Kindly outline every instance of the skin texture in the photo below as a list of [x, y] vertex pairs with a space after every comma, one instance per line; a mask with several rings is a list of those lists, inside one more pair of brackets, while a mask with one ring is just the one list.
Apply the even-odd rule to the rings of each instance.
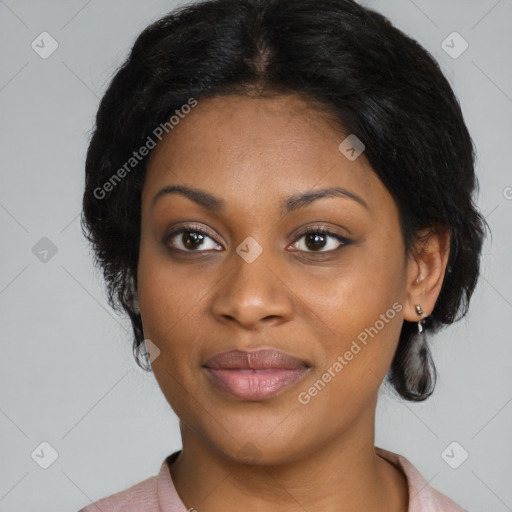
[[[184, 449], [170, 471], [184, 505], [203, 511], [380, 511], [407, 511], [408, 493], [403, 473], [374, 453], [374, 423], [378, 389], [391, 364], [403, 320], [419, 321], [414, 305], [419, 303], [427, 316], [432, 311], [442, 284], [448, 256], [449, 234], [436, 230], [420, 252], [406, 256], [396, 204], [363, 155], [351, 162], [337, 148], [347, 135], [298, 96], [255, 97], [247, 96], [220, 96], [202, 100], [156, 147], [149, 160], [143, 192], [138, 281], [139, 302], [145, 334], [161, 351], [151, 365], [160, 388], [179, 419]], [[275, 348], [306, 361], [311, 367], [302, 380], [266, 400], [246, 401], [226, 395], [213, 385], [203, 366], [207, 359], [225, 350]], [[308, 390], [366, 328], [373, 326], [397, 302], [401, 308], [306, 406], [298, 402], [298, 394]], [[283, 216], [279, 209], [280, 201], [292, 195], [333, 186], [342, 187], [363, 199], [367, 207], [350, 198], [334, 196], [322, 198]], [[224, 211], [211, 211], [180, 194], [166, 194], [153, 203], [156, 193], [170, 184], [201, 189], [225, 201]], [[302, 232], [322, 225], [351, 241], [346, 246], [329, 236], [312, 246]], [[164, 242], [163, 237], [188, 223], [208, 233], [201, 244], [186, 246], [191, 234], [181, 233]], [[235, 249], [249, 236], [257, 241], [263, 252], [250, 264]]]

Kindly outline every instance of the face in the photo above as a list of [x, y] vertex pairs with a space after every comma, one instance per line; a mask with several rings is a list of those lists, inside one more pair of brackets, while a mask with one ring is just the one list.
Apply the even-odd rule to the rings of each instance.
[[[235, 460], [245, 460], [248, 455], [265, 463], [291, 461], [331, 441], [372, 427], [378, 388], [391, 363], [403, 321], [402, 304], [406, 298], [407, 264], [396, 204], [363, 155], [352, 161], [337, 147], [347, 136], [297, 96], [285, 96], [268, 99], [234, 96], [204, 99], [161, 140], [150, 157], [142, 197], [142, 215], [138, 278], [139, 301], [145, 336], [161, 351], [151, 365], [160, 388], [185, 428], [217, 451]], [[271, 352], [269, 359], [254, 357], [263, 367], [248, 369], [251, 357], [229, 357], [212, 362], [212, 358], [227, 351], [255, 351], [260, 349], [282, 351], [286, 357], [278, 364], [269, 364], [280, 358]], [[167, 188], [174, 186], [192, 189], [196, 195]], [[342, 191], [315, 195], [311, 193], [334, 188]]]

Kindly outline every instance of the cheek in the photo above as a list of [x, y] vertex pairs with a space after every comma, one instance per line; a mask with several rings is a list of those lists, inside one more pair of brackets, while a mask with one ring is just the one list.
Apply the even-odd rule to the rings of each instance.
[[159, 349], [158, 356], [152, 360], [152, 369], [156, 380], [169, 405], [181, 419], [190, 417], [194, 397], [199, 395], [199, 390], [195, 388], [196, 380], [191, 377], [191, 360], [197, 361], [199, 348], [195, 342], [195, 335], [199, 330], [194, 314], [201, 301], [201, 291], [195, 286], [187, 286], [182, 274], [178, 271], [169, 272], [169, 262], [159, 261], [159, 257], [152, 254], [150, 259], [148, 254], [141, 250], [138, 273], [138, 287], [139, 303], [143, 324], [145, 338], [150, 339]]
[[199, 302], [200, 296], [194, 291], [194, 287], [189, 287], [174, 276], [159, 270], [157, 265], [147, 265], [142, 264], [139, 268], [139, 303], [146, 337], [154, 336], [160, 343], [165, 343], [168, 338], [172, 338], [174, 331], [180, 330], [180, 323], [185, 321], [193, 305]]
[[187, 270], [171, 262], [163, 247], [156, 243], [151, 237], [148, 229], [142, 231], [138, 270], [138, 298], [146, 337], [155, 339], [158, 344], [166, 344], [166, 339], [173, 338], [195, 306], [199, 305], [204, 288], [200, 288], [187, 277]]
[[152, 361], [153, 373], [171, 406], [173, 396], [180, 393], [180, 384], [184, 378], [185, 367], [190, 358], [197, 356], [193, 333], [198, 331], [197, 321], [192, 320], [196, 310], [201, 304], [201, 289], [189, 282], [182, 271], [171, 265], [166, 255], [153, 245], [145, 244], [142, 236], [138, 270], [138, 297], [145, 337], [153, 342], [160, 351], [157, 358]]
[[[357, 418], [364, 418], [369, 421], [373, 412], [378, 391], [390, 367], [397, 343], [403, 321], [400, 302], [388, 300], [382, 297], [374, 302], [363, 300], [364, 307], [351, 307], [351, 301], [346, 302], [347, 316], [340, 315], [338, 309], [332, 311], [333, 315], [329, 326], [333, 335], [323, 338], [321, 362], [307, 381], [303, 383], [297, 391], [296, 401], [300, 408], [299, 414], [312, 418], [321, 418], [322, 428], [326, 435], [338, 432]], [[314, 436], [318, 421], [312, 421], [309, 435]], [[363, 298], [354, 293], [351, 298]], [[338, 306], [342, 308], [345, 303], [341, 301]], [[307, 436], [308, 432], [304, 430], [303, 435]]]
[[[318, 370], [310, 381], [324, 377], [334, 397], [342, 395], [355, 397], [352, 392], [356, 386], [359, 395], [375, 393], [388, 370], [395, 352], [403, 322], [402, 310], [405, 297], [406, 274], [404, 268], [404, 261], [396, 256], [401, 247], [399, 238], [393, 244], [389, 237], [380, 244], [374, 244], [366, 250], [362, 249], [338, 272], [322, 282], [303, 280], [301, 295], [305, 305], [303, 314], [308, 315], [311, 325], [318, 325], [323, 354]], [[329, 392], [323, 398], [328, 401], [331, 397]]]
[[[388, 258], [386, 253], [374, 244], [358, 248], [345, 260], [343, 265], [329, 273], [321, 276], [301, 276], [297, 273], [290, 277], [289, 286], [300, 299], [299, 304], [303, 303], [314, 312], [318, 321], [333, 338], [339, 337], [342, 342], [373, 325], [397, 302], [402, 304], [405, 297], [406, 274], [402, 260], [396, 257]], [[395, 318], [396, 307], [388, 315], [391, 320]]]

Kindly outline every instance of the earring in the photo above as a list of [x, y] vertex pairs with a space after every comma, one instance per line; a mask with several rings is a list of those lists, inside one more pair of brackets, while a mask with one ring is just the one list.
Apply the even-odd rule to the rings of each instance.
[[[422, 333], [423, 331], [423, 323], [425, 322], [425, 318], [423, 318], [417, 323], [418, 325], [418, 335]], [[420, 305], [416, 305], [415, 307], [416, 311], [419, 316], [423, 316], [425, 314], [424, 313]]]

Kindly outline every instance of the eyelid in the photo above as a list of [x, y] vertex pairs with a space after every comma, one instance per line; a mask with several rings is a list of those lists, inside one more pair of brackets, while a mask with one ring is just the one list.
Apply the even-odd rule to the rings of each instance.
[[312, 224], [314, 225], [309, 225], [303, 229], [298, 232], [295, 236], [299, 237], [312, 232], [316, 233], [319, 232], [345, 240], [349, 240], [348, 238], [334, 231], [334, 228], [321, 224], [316, 224], [318, 225]]
[[167, 235], [174, 235], [185, 231], [194, 232], [198, 232], [202, 234], [205, 234], [216, 241], [215, 237], [209, 229], [203, 225], [199, 225], [194, 223], [188, 223], [181, 226], [176, 227]]

